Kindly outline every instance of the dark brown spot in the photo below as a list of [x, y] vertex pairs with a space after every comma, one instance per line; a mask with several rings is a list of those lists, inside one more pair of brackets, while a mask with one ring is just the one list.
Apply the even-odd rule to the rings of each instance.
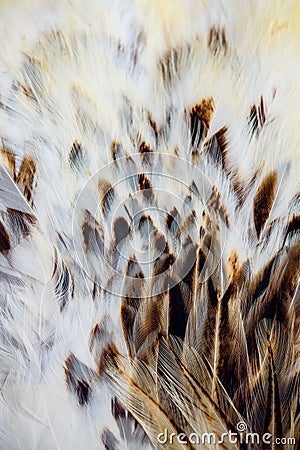
[[139, 146], [139, 152], [141, 155], [141, 159], [144, 164], [149, 165], [151, 156], [150, 156], [153, 152], [153, 151], [150, 146], [143, 141]]
[[36, 218], [32, 215], [30, 213], [26, 213], [12, 208], [7, 208], [7, 212], [10, 225], [15, 235], [16, 236], [21, 235], [22, 237], [26, 236], [30, 233], [30, 229], [36, 222]]
[[122, 404], [121, 404], [119, 400], [116, 397], [111, 400], [111, 410], [113, 415], [115, 419], [117, 419], [121, 417], [123, 418], [124, 417], [128, 414], [127, 413], [131, 415], [129, 412], [128, 413]]
[[136, 260], [132, 259], [131, 258], [128, 262], [126, 271], [126, 275], [130, 277], [143, 279], [144, 277], [144, 275], [142, 271], [140, 266]]
[[150, 216], [146, 215], [142, 215], [142, 216], [139, 221], [139, 225], [138, 226], [140, 230], [142, 228], [146, 225], [148, 229], [149, 230], [153, 230], [155, 228], [153, 222], [153, 221]]
[[211, 159], [213, 163], [217, 165], [221, 164], [224, 170], [227, 170], [226, 165], [227, 140], [226, 135], [228, 130], [227, 126], [224, 126], [209, 139], [205, 143], [203, 149], [205, 153]]
[[238, 208], [239, 208], [243, 205], [245, 200], [251, 191], [254, 185], [257, 178], [257, 173], [254, 174], [250, 179], [251, 180], [242, 180], [240, 177], [237, 169], [233, 170], [227, 172], [230, 174], [231, 182], [233, 189], [237, 197], [238, 203]]
[[228, 277], [230, 281], [233, 285], [233, 291], [237, 292], [241, 286], [245, 281], [248, 275], [249, 269], [249, 262], [248, 260], [242, 264], [240, 264], [237, 252], [233, 250], [230, 255], [230, 256], [228, 260], [228, 268], [229, 268], [228, 272]]
[[126, 154], [126, 162], [133, 162], [133, 160], [129, 154]]
[[17, 178], [17, 183], [22, 185], [25, 198], [27, 199], [30, 204], [34, 203], [33, 202], [32, 199], [34, 187], [35, 180], [36, 166], [35, 162], [31, 157], [27, 155], [23, 159]]
[[128, 224], [126, 220], [122, 217], [119, 217], [115, 220], [113, 228], [114, 230], [114, 239], [116, 247], [123, 239], [126, 239], [130, 231], [129, 225]]
[[[137, 299], [124, 299], [122, 303], [121, 310], [121, 322], [127, 349], [130, 357], [134, 357], [134, 345], [132, 339], [133, 328], [136, 315], [138, 308], [138, 304]], [[132, 300], [134, 303], [132, 306]]]
[[150, 235], [156, 228], [153, 223], [152, 219], [147, 215], [143, 215], [140, 219], [138, 224], [138, 228], [140, 231], [142, 239], [147, 243], [149, 243], [149, 237]]
[[164, 55], [159, 62], [159, 67], [163, 81], [166, 87], [169, 87], [173, 79], [178, 73], [183, 52], [182, 48], [178, 49], [174, 48], [167, 51]]
[[77, 141], [74, 141], [71, 150], [69, 154], [69, 162], [72, 169], [79, 171], [83, 161], [83, 152], [81, 144]]
[[69, 301], [74, 295], [74, 280], [73, 276], [70, 271], [65, 262], [63, 260], [59, 265], [57, 260], [56, 260], [53, 272], [53, 276], [55, 280], [55, 286], [54, 290], [56, 298], [59, 305], [60, 311], [61, 313]]
[[140, 144], [139, 149], [139, 153], [143, 154], [149, 152], [153, 152], [153, 151], [148, 144], [147, 145], [144, 141]]
[[251, 136], [252, 135], [256, 134], [257, 137], [266, 121], [266, 116], [264, 102], [262, 95], [260, 98], [260, 102], [258, 106], [254, 105], [251, 106], [250, 112], [248, 118], [248, 123], [250, 127]]
[[148, 121], [156, 139], [158, 138], [158, 135], [159, 133], [157, 125], [153, 118], [152, 114], [149, 111], [147, 114]]
[[122, 144], [118, 142], [112, 141], [110, 148], [112, 159], [114, 161], [115, 161], [119, 158], [122, 157], [123, 151]]
[[112, 366], [115, 368], [117, 367], [117, 359], [119, 355], [119, 353], [116, 347], [113, 343], [108, 343], [105, 347], [102, 352], [99, 367], [99, 373], [101, 374], [107, 367]]
[[210, 198], [208, 202], [208, 206], [211, 206], [214, 211], [218, 213], [222, 221], [226, 224], [227, 228], [229, 227], [229, 220], [227, 211], [224, 205], [221, 201], [221, 197], [220, 194], [215, 186], [213, 186], [212, 193]]
[[174, 264], [175, 260], [174, 255], [170, 252], [168, 243], [163, 235], [158, 232], [154, 232], [153, 247], [159, 254], [157, 258], [154, 263], [153, 271], [154, 277], [166, 271]]
[[71, 392], [75, 395], [80, 406], [84, 406], [89, 402], [91, 394], [91, 389], [90, 385], [92, 380], [93, 371], [76, 358], [72, 352], [65, 362], [65, 375], [67, 384]]
[[91, 227], [89, 223], [85, 222], [84, 222], [82, 226], [82, 230], [84, 246], [86, 252], [90, 247], [91, 236], [94, 232], [94, 229]]
[[300, 231], [300, 216], [296, 215], [293, 215], [293, 217], [290, 221], [288, 225], [283, 243], [283, 245], [284, 245], [288, 236], [293, 236], [296, 232]]
[[275, 263], [275, 257], [273, 257], [254, 278], [250, 286], [249, 291], [253, 300], [254, 301], [260, 297], [261, 295], [265, 293], [270, 283], [271, 277], [272, 274], [274, 269]]
[[10, 250], [11, 246], [10, 245], [10, 241], [9, 236], [3, 224], [0, 221], [0, 252], [2, 252]]
[[194, 105], [190, 113], [190, 123], [191, 143], [193, 147], [198, 148], [203, 140], [207, 135], [210, 125], [212, 116], [214, 109], [214, 103], [212, 97], [207, 99], [203, 99], [199, 104]]
[[13, 176], [13, 177], [16, 182], [16, 166], [15, 157], [14, 153], [5, 147], [4, 146], [0, 149], [1, 157], [2, 155], [2, 160], [7, 168], [8, 168]]
[[90, 343], [89, 347], [91, 351], [92, 351], [94, 347], [97, 343], [102, 341], [106, 334], [104, 329], [102, 325], [97, 323], [91, 332], [90, 337]]
[[112, 325], [108, 317], [109, 316], [104, 316], [101, 321], [95, 325], [90, 334], [89, 343], [89, 348], [92, 355], [95, 361], [98, 365], [101, 358], [102, 351], [105, 344], [113, 339]]
[[82, 233], [84, 249], [86, 251], [93, 251], [95, 252], [100, 251], [101, 254], [103, 254], [104, 248], [104, 236], [102, 228], [99, 223], [92, 215], [88, 210], [85, 210], [85, 218], [84, 222], [82, 226]]
[[105, 216], [110, 212], [112, 204], [114, 200], [115, 196], [115, 192], [113, 187], [110, 182], [107, 181], [103, 179], [101, 179], [98, 184], [98, 188], [100, 193], [101, 199], [101, 207], [102, 211]]
[[169, 314], [168, 323], [169, 323], [168, 334], [171, 335], [177, 336], [183, 340], [185, 336], [186, 328], [188, 317], [190, 310], [189, 306], [190, 304], [190, 296], [188, 296], [188, 299], [186, 298], [185, 291], [182, 287], [182, 282], [172, 287], [169, 291], [169, 307], [168, 316]]
[[140, 190], [144, 191], [143, 192], [144, 197], [148, 200], [152, 198], [153, 198], [153, 194], [152, 185], [150, 181], [145, 175], [145, 174], [142, 173], [138, 175], [138, 181]]
[[254, 200], [253, 210], [254, 216], [254, 222], [258, 239], [266, 222], [269, 217], [273, 204], [275, 195], [275, 191], [277, 180], [277, 173], [273, 172], [266, 176], [259, 187]]
[[157, 237], [154, 242], [155, 247], [159, 252], [163, 252], [165, 249], [167, 244], [165, 240], [164, 236], [161, 235]]
[[226, 52], [228, 46], [226, 36], [225, 30], [224, 28], [220, 28], [212, 27], [209, 32], [208, 41], [208, 46], [211, 51], [215, 54], [221, 51]]
[[169, 229], [173, 229], [173, 231], [180, 232], [179, 227], [179, 223], [178, 225], [179, 219], [179, 214], [176, 208], [177, 207], [173, 207], [167, 215], [166, 220], [166, 227]]

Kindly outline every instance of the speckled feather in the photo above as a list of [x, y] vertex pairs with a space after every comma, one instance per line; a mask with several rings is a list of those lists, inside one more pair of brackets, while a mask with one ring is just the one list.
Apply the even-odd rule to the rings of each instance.
[[[299, 107], [300, 98], [299, 1], [164, 0], [12, 1], [1, 0], [0, 106], [0, 448], [5, 450], [162, 449], [193, 449], [216, 448], [206, 442], [181, 444], [175, 435], [214, 433], [217, 439], [243, 422], [250, 432], [299, 439], [300, 302], [299, 297], [300, 248]], [[247, 449], [245, 442], [224, 443], [218, 448]], [[176, 438], [162, 445], [157, 436], [166, 430]]]

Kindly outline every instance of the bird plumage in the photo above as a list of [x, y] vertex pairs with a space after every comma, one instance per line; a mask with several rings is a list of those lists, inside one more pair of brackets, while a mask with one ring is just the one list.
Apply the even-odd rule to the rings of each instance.
[[[145, 449], [216, 448], [203, 434], [214, 433], [217, 448], [268, 448], [261, 437], [294, 438], [284, 448], [296, 448], [300, 430], [299, 377], [300, 327], [299, 317], [300, 221], [299, 140], [298, 114], [299, 90], [299, 6], [297, 0], [258, 2], [114, 0], [62, 1], [0, 2], [1, 43], [0, 135], [0, 296], [1, 302], [0, 361], [0, 449]], [[259, 434], [260, 442], [249, 443], [242, 439], [246, 432]], [[241, 434], [235, 443], [221, 437], [230, 431]]]

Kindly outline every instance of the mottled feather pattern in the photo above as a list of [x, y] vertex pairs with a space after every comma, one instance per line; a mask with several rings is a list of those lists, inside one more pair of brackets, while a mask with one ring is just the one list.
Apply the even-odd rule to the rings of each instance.
[[297, 0], [275, 1], [134, 0], [0, 1], [1, 44], [0, 63], [0, 448], [4, 450], [163, 449], [296, 449], [300, 439], [300, 299], [299, 295], [300, 249], [299, 109], [300, 85], [299, 39], [300, 9]]

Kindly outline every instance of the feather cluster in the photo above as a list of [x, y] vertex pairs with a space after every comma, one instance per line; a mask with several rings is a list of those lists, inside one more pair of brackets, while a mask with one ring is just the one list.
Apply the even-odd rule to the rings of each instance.
[[300, 186], [298, 105], [300, 100], [300, 6], [298, 1], [147, 0], [29, 1], [10, 2], [0, 1], [1, 44], [0, 65], [0, 448], [4, 450], [163, 449], [201, 449], [296, 448], [300, 437]]

